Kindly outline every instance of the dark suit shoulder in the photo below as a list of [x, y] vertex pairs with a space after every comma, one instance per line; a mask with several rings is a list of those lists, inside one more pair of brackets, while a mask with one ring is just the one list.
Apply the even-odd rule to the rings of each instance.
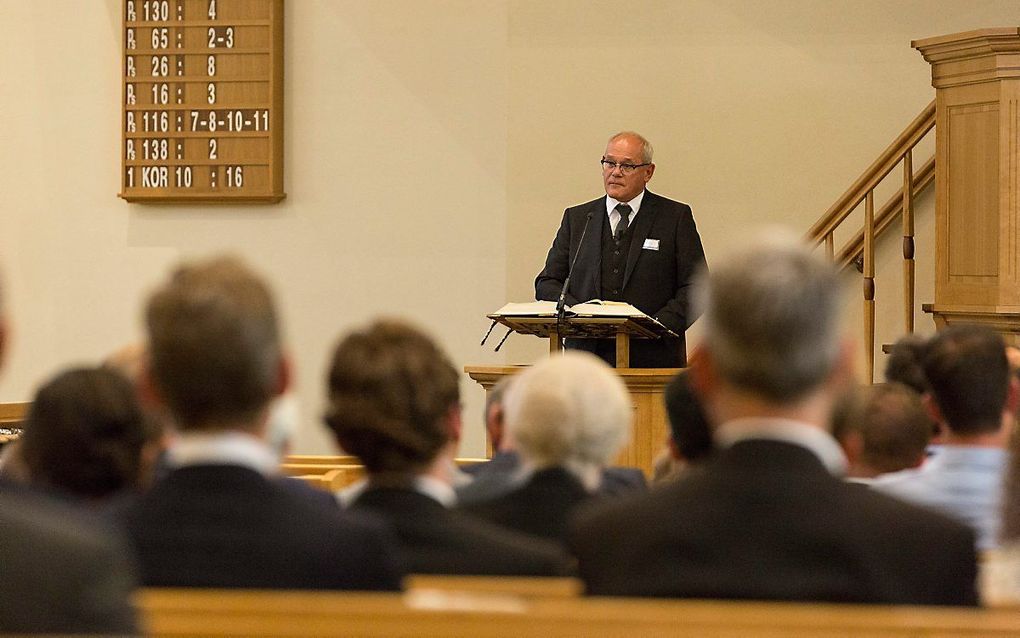
[[563, 575], [567, 558], [558, 547], [545, 541], [515, 533], [447, 509], [429, 497], [409, 489], [383, 488], [368, 489], [351, 506], [356, 511], [369, 511], [385, 519], [394, 529], [410, 572], [486, 575]]
[[0, 562], [0, 596], [11, 603], [0, 617], [0, 633], [95, 634], [134, 634], [135, 622], [130, 596], [136, 584], [133, 565], [129, 564], [126, 546], [114, 532], [73, 508], [26, 497], [0, 494]]
[[154, 586], [243, 587], [325, 589], [398, 589], [402, 571], [396, 556], [395, 543], [383, 524], [341, 511], [331, 500], [316, 497], [281, 481], [246, 468], [234, 466], [195, 466], [173, 471], [125, 511], [124, 522], [140, 559], [144, 584]]

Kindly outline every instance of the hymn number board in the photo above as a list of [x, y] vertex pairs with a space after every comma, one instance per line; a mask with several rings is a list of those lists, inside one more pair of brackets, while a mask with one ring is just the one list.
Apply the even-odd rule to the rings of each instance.
[[283, 0], [124, 0], [122, 198], [134, 202], [173, 203], [223, 203], [278, 202], [283, 196]]

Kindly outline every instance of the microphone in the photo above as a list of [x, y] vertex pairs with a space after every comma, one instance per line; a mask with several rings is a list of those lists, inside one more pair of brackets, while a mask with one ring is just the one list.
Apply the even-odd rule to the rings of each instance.
[[568, 269], [568, 274], [565, 280], [556, 306], [557, 314], [557, 329], [565, 316], [565, 296], [567, 292], [574, 267], [581, 251], [583, 245], [583, 241], [591, 219], [593, 215], [593, 211], [589, 211], [586, 216], [586, 219], [579, 242], [578, 249]]

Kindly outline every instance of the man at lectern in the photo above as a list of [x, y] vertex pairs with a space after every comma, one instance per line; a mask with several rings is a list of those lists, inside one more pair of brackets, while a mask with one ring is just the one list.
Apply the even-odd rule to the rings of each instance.
[[[595, 299], [627, 302], [654, 318], [679, 336], [655, 340], [633, 339], [630, 348], [630, 367], [681, 367], [686, 365], [685, 331], [697, 317], [689, 307], [688, 294], [692, 276], [705, 265], [704, 250], [689, 206], [652, 193], [644, 189], [654, 172], [651, 144], [639, 134], [627, 131], [616, 134], [609, 139], [601, 164], [606, 196], [566, 210], [542, 271], [535, 280], [536, 299], [558, 301], [562, 291], [567, 306]], [[615, 366], [616, 350], [614, 340], [567, 339], [566, 347], [590, 351]], [[569, 288], [563, 291], [569, 274]]]

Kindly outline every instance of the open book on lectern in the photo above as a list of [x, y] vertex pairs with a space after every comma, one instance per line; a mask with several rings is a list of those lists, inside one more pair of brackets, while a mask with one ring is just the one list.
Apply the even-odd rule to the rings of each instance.
[[558, 315], [555, 301], [539, 301], [520, 303], [509, 303], [487, 317], [493, 321], [481, 343], [484, 344], [497, 323], [507, 326], [508, 331], [496, 347], [497, 352], [512, 332], [543, 337], [555, 337], [558, 344], [560, 337], [589, 338], [610, 338], [622, 335], [644, 338], [657, 338], [677, 335], [653, 318], [631, 305], [623, 302], [592, 300], [587, 302], [566, 307], [562, 323]]
[[[625, 302], [591, 300], [586, 302], [565, 307], [565, 316], [572, 317], [648, 317], [642, 311]], [[534, 301], [521, 303], [509, 303], [488, 316], [515, 317], [553, 317], [557, 316], [556, 301]]]

